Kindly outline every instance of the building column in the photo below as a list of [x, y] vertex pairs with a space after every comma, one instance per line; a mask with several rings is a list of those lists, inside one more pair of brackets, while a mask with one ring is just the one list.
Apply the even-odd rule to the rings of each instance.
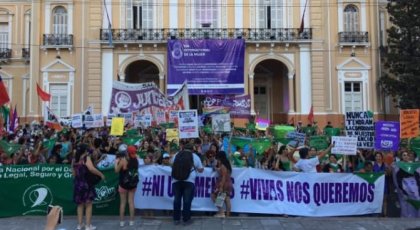
[[300, 103], [301, 107], [300, 108], [300, 113], [303, 114], [309, 114], [310, 108], [312, 104], [312, 100], [311, 73], [311, 65], [310, 50], [310, 46], [308, 45], [299, 45], [300, 49]]
[[164, 90], [165, 83], [164, 81], [165, 79], [165, 75], [163, 74], [159, 74], [159, 87], [162, 92], [166, 92]]
[[295, 101], [294, 96], [295, 92], [294, 85], [294, 73], [292, 72], [288, 74], [288, 85], [289, 103], [289, 109], [288, 113], [294, 113], [295, 111]]
[[254, 103], [254, 73], [250, 73], [249, 76], [249, 93], [251, 101], [251, 115], [256, 115]]
[[113, 66], [114, 66], [113, 51], [112, 49], [106, 49], [108, 50], [103, 50], [102, 57], [102, 83], [101, 81], [102, 87], [102, 100], [101, 111], [102, 115], [107, 116], [108, 116], [109, 111], [109, 107], [111, 100], [111, 94], [112, 90], [113, 78], [114, 71]]

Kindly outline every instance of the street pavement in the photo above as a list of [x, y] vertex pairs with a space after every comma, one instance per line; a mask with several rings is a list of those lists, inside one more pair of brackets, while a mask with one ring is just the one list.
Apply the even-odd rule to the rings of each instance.
[[[193, 224], [186, 226], [182, 224], [175, 226], [172, 220], [169, 216], [161, 216], [145, 218], [136, 215], [136, 221], [134, 226], [126, 226], [122, 228], [119, 227], [119, 220], [118, 216], [94, 216], [92, 222], [97, 228], [97, 230], [113, 230], [117, 229], [126, 230], [139, 229], [164, 230], [175, 229], [220, 230], [224, 229], [229, 230], [249, 229], [268, 230], [274, 230], [285, 229], [289, 230], [300, 229], [305, 230], [309, 229], [320, 230], [400, 230], [409, 230], [416, 229], [420, 230], [420, 218], [394, 218], [372, 217], [337, 217], [319, 218], [297, 217], [257, 216], [238, 216], [226, 218], [217, 218], [206, 216], [193, 216]], [[0, 230], [43, 230], [46, 218], [42, 216], [22, 216], [22, 217], [0, 218]], [[57, 230], [71, 230], [76, 229], [77, 221], [76, 216], [65, 216], [62, 224], [57, 227]]]

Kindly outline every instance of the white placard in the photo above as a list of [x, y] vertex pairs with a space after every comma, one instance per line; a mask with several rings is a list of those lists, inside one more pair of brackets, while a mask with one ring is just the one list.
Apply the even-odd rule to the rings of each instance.
[[230, 132], [231, 130], [231, 121], [230, 114], [216, 114], [212, 115], [212, 127], [214, 132]]
[[332, 139], [332, 143], [334, 143], [334, 147], [331, 149], [331, 153], [335, 154], [352, 155], [356, 155], [357, 151], [357, 147], [358, 139], [357, 137], [351, 137], [337, 136], [333, 136]]
[[197, 110], [181, 110], [179, 111], [178, 111], [179, 131], [179, 138], [197, 138], [199, 137], [198, 126], [198, 115]]

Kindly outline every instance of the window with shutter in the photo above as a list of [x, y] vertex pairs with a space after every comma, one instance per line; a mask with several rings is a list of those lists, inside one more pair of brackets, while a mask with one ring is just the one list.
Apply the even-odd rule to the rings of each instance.
[[7, 22], [0, 22], [0, 49], [5, 49], [9, 47], [9, 26]]
[[362, 86], [361, 82], [345, 82], [344, 85], [344, 89], [345, 93], [344, 94], [345, 112], [362, 111], [363, 111], [363, 99], [362, 90], [361, 86]]
[[68, 89], [68, 85], [66, 84], [52, 84], [50, 85], [51, 103], [50, 108], [52, 112], [58, 116], [62, 117], [66, 117], [70, 114], [68, 110], [69, 98], [67, 95]]
[[344, 10], [344, 31], [347, 32], [358, 32], [359, 30], [359, 15], [358, 8], [354, 5], [347, 5]]
[[213, 28], [215, 28], [219, 27], [219, 21], [220, 23], [219, 16], [220, 18], [219, 9], [219, 1], [217, 0], [197, 0], [195, 1], [194, 2], [194, 7], [195, 19], [194, 17], [195, 24], [195, 28], [200, 28], [204, 26], [202, 25], [208, 25]]
[[257, 24], [258, 28], [283, 28], [284, 26], [283, 22], [285, 21], [283, 20], [284, 14], [284, 0], [258, 0], [258, 7], [256, 16], [257, 18]]
[[55, 7], [53, 11], [53, 33], [56, 34], [67, 34], [68, 32], [68, 17], [67, 12], [65, 8], [61, 6], [57, 6], [59, 7]]
[[126, 15], [127, 29], [152, 29], [154, 26], [154, 19], [153, 21], [154, 13], [153, 15], [154, 9], [154, 5], [157, 4], [152, 1], [154, 0], [126, 0]]

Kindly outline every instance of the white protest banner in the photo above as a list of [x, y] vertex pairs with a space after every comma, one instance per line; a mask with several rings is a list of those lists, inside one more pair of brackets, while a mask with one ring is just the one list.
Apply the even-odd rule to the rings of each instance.
[[294, 131], [292, 132], [288, 132], [287, 134], [287, 138], [289, 138], [294, 139], [294, 140], [299, 142], [300, 145], [303, 145], [305, 142], [306, 135], [305, 133], [301, 133]]
[[119, 114], [119, 117], [123, 117], [125, 119], [125, 123], [124, 125], [130, 124], [131, 126], [133, 123], [133, 113], [131, 112], [127, 112], [129, 113], [123, 113]]
[[158, 125], [163, 123], [167, 123], [166, 122], [165, 112], [163, 111], [158, 111], [156, 114], [156, 122]]
[[137, 129], [137, 127], [146, 128], [150, 127], [152, 124], [152, 115], [150, 114], [136, 114], [134, 120], [134, 125]]
[[89, 115], [88, 114], [84, 115], [84, 120], [83, 122], [85, 126], [87, 129], [94, 128], [94, 119], [93, 115]]
[[357, 151], [357, 147], [358, 139], [357, 137], [334, 136], [332, 136], [332, 143], [334, 143], [334, 147], [331, 149], [331, 153], [335, 154], [352, 155], [356, 155]]
[[108, 114], [106, 122], [106, 127], [111, 127], [112, 122], [112, 118], [117, 116], [113, 114]]
[[231, 121], [230, 114], [226, 113], [228, 114], [215, 114], [211, 116], [212, 118], [212, 127], [214, 132], [230, 132], [231, 130]]
[[181, 110], [179, 111], [178, 112], [179, 132], [179, 138], [197, 138], [199, 137], [198, 126], [198, 115], [197, 110]]
[[103, 118], [102, 114], [93, 114], [93, 119], [94, 119], [93, 123], [93, 127], [98, 128], [103, 127], [104, 125]]
[[176, 110], [170, 110], [168, 116], [169, 117], [168, 120], [169, 123], [175, 123], [176, 128], [178, 125], [178, 111]]
[[71, 126], [74, 128], [81, 128], [83, 127], [82, 114], [73, 114], [72, 117]]
[[358, 148], [369, 149], [374, 148], [375, 129], [373, 121], [373, 113], [369, 111], [364, 111], [360, 112], [346, 112], [345, 121], [345, 127], [347, 136], [353, 136], [358, 138]]
[[[232, 212], [268, 214], [282, 214], [302, 216], [345, 216], [381, 213], [384, 193], [384, 175], [379, 175], [370, 182], [356, 175], [347, 173], [314, 173], [280, 172], [249, 168], [233, 168], [232, 177], [233, 190], [230, 195], [232, 207]], [[139, 167], [140, 182], [135, 193], [135, 207], [141, 209], [155, 209], [172, 210], [174, 192], [172, 188], [171, 167], [167, 166], [155, 166], [143, 166]], [[195, 192], [191, 210], [200, 211], [213, 211], [217, 210], [210, 197], [215, 188], [217, 174], [210, 168], [205, 168], [203, 173], [190, 172], [197, 175], [195, 182]]]

